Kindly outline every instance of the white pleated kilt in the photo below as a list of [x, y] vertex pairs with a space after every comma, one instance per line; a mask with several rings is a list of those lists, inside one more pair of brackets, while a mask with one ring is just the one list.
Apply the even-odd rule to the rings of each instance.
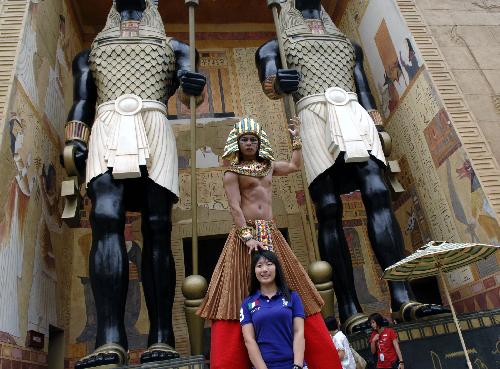
[[[129, 157], [136, 156], [135, 161], [141, 165], [146, 164], [149, 178], [159, 185], [167, 189], [179, 197], [178, 160], [174, 132], [168, 119], [165, 105], [156, 101], [142, 100], [142, 109], [133, 116], [136, 123], [132, 131], [133, 146], [140, 146]], [[123, 120], [123, 116], [114, 108], [114, 101], [110, 101], [99, 106], [97, 110], [96, 119], [93, 125], [88, 146], [89, 151], [86, 168], [86, 179], [87, 185], [94, 178], [104, 173], [109, 169], [113, 170], [108, 161], [112, 159], [117, 163], [119, 154], [115, 154], [117, 148], [110, 145], [116, 146], [116, 137], [124, 136], [115, 129]], [[126, 133], [130, 133], [130, 124], [126, 128]], [[131, 154], [131, 150], [127, 146], [126, 154]], [[135, 173], [130, 178], [139, 177]], [[118, 179], [128, 178], [121, 175]]]
[[[368, 112], [357, 102], [356, 94], [349, 92], [350, 99], [340, 109], [326, 100], [323, 93], [302, 98], [297, 104], [297, 109], [301, 124], [302, 150], [305, 170], [308, 184], [312, 183], [314, 179], [333, 165], [340, 153], [345, 153], [347, 158], [351, 147], [356, 153], [365, 152], [357, 158], [353, 155], [354, 160], [346, 160], [346, 162], [355, 162], [366, 161], [371, 156], [386, 164], [382, 147], [376, 127]], [[357, 137], [357, 141], [348, 141], [353, 137]]]

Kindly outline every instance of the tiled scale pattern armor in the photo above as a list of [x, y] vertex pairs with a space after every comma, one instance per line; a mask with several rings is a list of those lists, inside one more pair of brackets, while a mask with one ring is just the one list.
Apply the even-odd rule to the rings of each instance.
[[355, 57], [354, 47], [344, 34], [340, 32], [326, 12], [322, 11], [323, 34], [314, 34], [300, 12], [288, 2], [283, 5], [280, 15], [280, 24], [285, 52], [289, 68], [299, 71], [301, 78], [297, 92], [293, 94], [296, 101], [306, 96], [322, 93], [329, 87], [339, 87], [348, 92], [356, 92], [354, 77]]
[[165, 103], [176, 89], [172, 84], [175, 68], [175, 56], [171, 47], [166, 44], [166, 40], [162, 40], [157, 44], [145, 39], [128, 42], [124, 39], [118, 39], [113, 42], [94, 44], [90, 56], [90, 66], [97, 87], [98, 97], [98, 104], [113, 100], [124, 94], [134, 94], [144, 99], [155, 100]]
[[156, 6], [152, 0], [146, 0], [146, 7], [140, 22], [138, 37], [122, 37], [120, 30], [120, 16], [114, 3], [108, 17], [105, 27], [97, 36], [92, 45], [89, 61], [91, 71], [97, 87], [98, 96], [97, 104], [114, 100], [124, 94], [134, 94], [144, 99], [159, 101], [165, 103], [168, 98], [174, 94], [177, 87], [174, 73], [176, 68], [174, 52], [165, 33], [164, 26]]

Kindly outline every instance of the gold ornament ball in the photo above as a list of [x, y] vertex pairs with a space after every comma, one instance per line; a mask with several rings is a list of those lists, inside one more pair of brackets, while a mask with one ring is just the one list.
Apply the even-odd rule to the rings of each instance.
[[308, 272], [309, 275], [314, 284], [320, 284], [325, 283], [331, 281], [332, 275], [332, 268], [328, 262], [324, 261], [315, 261], [309, 265]]
[[199, 275], [191, 275], [184, 279], [181, 289], [183, 294], [185, 298], [193, 300], [200, 299], [204, 297], [208, 287], [207, 281], [203, 276]]

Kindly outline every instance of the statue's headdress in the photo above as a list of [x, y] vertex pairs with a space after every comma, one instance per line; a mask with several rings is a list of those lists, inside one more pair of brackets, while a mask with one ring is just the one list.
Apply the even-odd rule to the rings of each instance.
[[[145, 0], [146, 6], [140, 21], [140, 34], [143, 36], [148, 36], [152, 37], [165, 38], [165, 27], [158, 9], [158, 0]], [[112, 6], [108, 15], [106, 23], [104, 27], [96, 37], [94, 41], [110, 38], [119, 37], [120, 33], [120, 25], [121, 19], [116, 7], [116, 1], [113, 0]]]
[[[280, 22], [280, 27], [285, 36], [288, 35], [292, 35], [304, 33], [309, 34], [310, 30], [300, 11], [295, 8], [295, 0], [281, 0]], [[334, 23], [322, 5], [321, 7], [321, 19], [327, 34], [332, 35], [343, 35]]]
[[266, 133], [256, 121], [250, 118], [244, 118], [235, 124], [228, 136], [224, 150], [223, 158], [231, 161], [236, 164], [239, 160], [239, 147], [238, 143], [239, 139], [242, 135], [253, 134], [259, 139], [259, 147], [257, 155], [262, 159], [271, 161], [275, 160], [273, 151]]

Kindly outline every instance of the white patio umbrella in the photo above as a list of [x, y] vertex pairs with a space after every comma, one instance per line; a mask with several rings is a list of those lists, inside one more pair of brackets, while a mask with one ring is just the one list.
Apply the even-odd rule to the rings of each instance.
[[416, 252], [384, 270], [383, 279], [398, 281], [405, 280], [409, 280], [432, 276], [439, 274], [443, 284], [446, 297], [448, 301], [464, 352], [469, 369], [473, 369], [465, 344], [460, 327], [449, 293], [447, 282], [444, 276], [444, 272], [448, 272], [463, 266], [468, 265], [478, 260], [487, 258], [498, 250], [499, 246], [490, 245], [475, 243], [449, 243], [442, 241], [431, 241], [417, 250]]

